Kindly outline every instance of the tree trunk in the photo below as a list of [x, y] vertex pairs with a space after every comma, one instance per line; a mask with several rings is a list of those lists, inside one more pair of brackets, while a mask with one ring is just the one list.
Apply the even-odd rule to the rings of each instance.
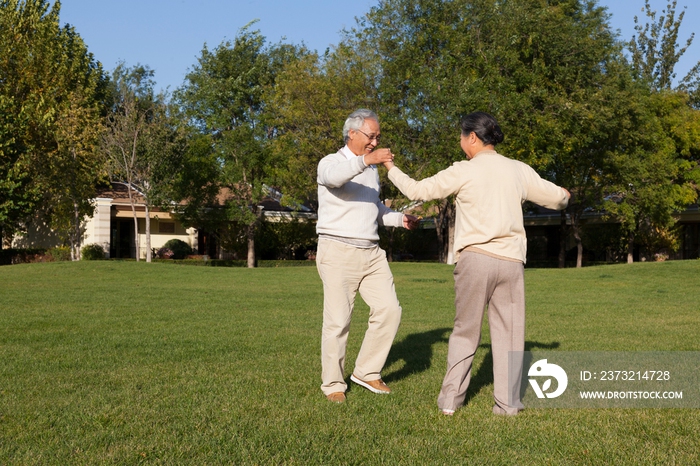
[[449, 199], [445, 199], [440, 207], [438, 216], [434, 219], [438, 244], [439, 258], [440, 263], [444, 263], [448, 264], [454, 262], [453, 252], [454, 232], [454, 217], [455, 215], [453, 202]]
[[455, 207], [454, 203], [449, 203], [447, 211], [447, 243], [446, 264], [450, 264], [450, 265], [455, 263], [454, 245], [455, 228], [456, 214]]
[[577, 247], [577, 251], [576, 268], [582, 268], [582, 262], [583, 250], [581, 234], [580, 230], [580, 226], [577, 221], [575, 224], [572, 220], [572, 229], [573, 235], [575, 239]]
[[576, 267], [581, 269], [582, 265], [582, 259], [583, 251], [582, 242], [580, 237], [577, 237], [577, 262]]
[[440, 220], [441, 214], [437, 214], [439, 215], [433, 218], [436, 230], [436, 234], [438, 246], [438, 259], [440, 263], [446, 263], [446, 258], [445, 251], [444, 240], [442, 232], [442, 223]]
[[561, 210], [560, 217], [560, 238], [559, 243], [558, 266], [560, 268], [565, 268], [566, 254], [567, 229], [566, 220], [566, 212]]
[[147, 201], [145, 204], [145, 212], [146, 216], [145, 221], [146, 250], [146, 262], [148, 263], [152, 262], [151, 238], [150, 225], [150, 211], [149, 206]]
[[255, 228], [255, 224], [252, 224], [247, 227], [247, 241], [248, 245], [247, 258], [247, 268], [255, 268], [256, 265], [255, 260], [255, 242], [254, 238]]
[[629, 233], [628, 237], [627, 258], [627, 263], [630, 264], [634, 262], [633, 256], [634, 240], [634, 233]]
[[140, 261], [139, 234], [138, 229], [138, 221], [135, 206], [135, 202], [133, 198], [131, 185], [130, 182], [127, 186], [134, 222], [135, 236], [134, 240], [135, 242], [135, 257], [137, 262]]
[[138, 223], [137, 214], [136, 216], [135, 206], [132, 205], [135, 233], [135, 257], [137, 262], [140, 261], [140, 247], [139, 240]]
[[387, 261], [389, 262], [393, 262], [393, 254], [394, 232], [394, 228], [389, 228], [388, 231], [389, 235], [387, 251], [386, 250], [387, 257]]
[[74, 223], [71, 236], [71, 259], [74, 261], [80, 261], [81, 239], [80, 222], [79, 207], [77, 202], [74, 202]]

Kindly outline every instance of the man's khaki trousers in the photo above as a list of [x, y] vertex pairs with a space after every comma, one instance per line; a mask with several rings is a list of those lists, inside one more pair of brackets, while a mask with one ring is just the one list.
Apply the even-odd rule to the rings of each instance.
[[500, 259], [479, 253], [464, 251], [454, 269], [456, 314], [454, 328], [449, 340], [446, 372], [438, 399], [438, 408], [455, 410], [464, 403], [472, 372], [472, 363], [481, 338], [481, 330], [484, 313], [487, 307], [493, 357], [494, 393], [495, 403], [493, 413], [513, 415], [522, 409], [520, 398], [520, 376], [522, 364], [514, 371], [509, 371], [509, 352], [524, 352], [525, 324], [524, 268], [523, 263]]
[[380, 372], [386, 360], [399, 325], [401, 316], [401, 308], [397, 299], [392, 274], [384, 251], [377, 246], [367, 249], [360, 248], [336, 241], [320, 238], [316, 258], [318, 272], [323, 282], [324, 296], [324, 305], [322, 335], [322, 391], [326, 395], [336, 392], [346, 392], [347, 386], [344, 377], [344, 369], [348, 336], [357, 291], [370, 308], [368, 325], [361, 348], [358, 354], [353, 374], [362, 380], [370, 381], [381, 378]]

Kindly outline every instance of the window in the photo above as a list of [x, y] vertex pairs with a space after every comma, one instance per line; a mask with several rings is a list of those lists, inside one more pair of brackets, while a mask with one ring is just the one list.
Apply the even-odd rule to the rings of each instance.
[[174, 234], [175, 232], [175, 224], [172, 222], [160, 222], [159, 225], [159, 232], [162, 233], [167, 233]]

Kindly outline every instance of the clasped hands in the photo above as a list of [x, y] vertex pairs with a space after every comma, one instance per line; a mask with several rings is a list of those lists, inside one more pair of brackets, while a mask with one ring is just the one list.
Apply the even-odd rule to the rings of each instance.
[[394, 165], [393, 162], [394, 156], [388, 148], [379, 148], [381, 149], [376, 149], [369, 153], [364, 156], [364, 161], [366, 165], [378, 165], [383, 164], [387, 169], [391, 169]]
[[[364, 156], [364, 162], [368, 165], [376, 165], [383, 164], [388, 169], [394, 168], [394, 156], [388, 148], [382, 148], [380, 149], [376, 149], [370, 153]], [[403, 219], [403, 227], [410, 230], [417, 228], [419, 226], [421, 218], [408, 214], [404, 214]]]

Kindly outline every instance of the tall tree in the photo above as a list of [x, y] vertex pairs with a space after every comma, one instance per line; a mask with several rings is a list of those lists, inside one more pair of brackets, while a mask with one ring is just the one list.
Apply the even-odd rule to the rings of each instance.
[[611, 153], [606, 171], [607, 178], [604, 208], [607, 215], [618, 220], [621, 224], [627, 251], [627, 263], [633, 262], [634, 245], [639, 245], [653, 253], [655, 249], [675, 249], [677, 245], [674, 228], [676, 224], [675, 215], [697, 199], [697, 189], [700, 173], [697, 163], [689, 160], [687, 155], [700, 152], [698, 112], [688, 108], [687, 95], [667, 91], [649, 94], [637, 102], [637, 107], [626, 121], [634, 128], [626, 148]]
[[44, 196], [50, 214], [50, 227], [68, 237], [72, 260], [79, 260], [86, 217], [92, 216], [94, 209], [93, 201], [98, 181], [103, 174], [104, 165], [97, 149], [101, 115], [103, 110], [107, 81], [99, 66], [95, 64], [84, 43], [71, 27], [65, 27], [64, 34], [63, 59], [56, 70], [57, 79], [67, 91], [65, 96], [56, 103], [56, 116], [52, 130], [56, 144], [55, 150], [43, 165], [46, 189]]
[[[601, 90], [608, 64], [618, 59], [619, 54], [603, 10], [592, 1], [565, 0], [544, 2], [529, 0], [500, 1], [492, 0], [384, 0], [368, 14], [357, 32], [358, 45], [372, 44], [381, 62], [381, 71], [377, 78], [382, 111], [390, 121], [387, 138], [410, 170], [420, 177], [429, 176], [464, 157], [456, 141], [460, 115], [479, 110], [495, 114], [507, 135], [501, 149], [505, 154], [528, 163], [550, 179], [557, 176], [554, 167], [594, 150], [595, 138], [579, 139], [588, 124], [604, 112], [591, 102], [604, 104]], [[446, 259], [453, 220], [452, 202], [439, 206], [444, 253]], [[572, 179], [555, 179], [560, 184], [571, 187]]]
[[152, 207], [162, 205], [168, 202], [165, 198], [168, 186], [175, 179], [179, 164], [178, 160], [183, 150], [182, 135], [178, 135], [178, 128], [169, 117], [165, 95], [154, 93], [153, 71], [147, 67], [139, 65], [130, 68], [121, 63], [113, 72], [112, 89], [113, 101], [111, 110], [106, 119], [106, 127], [102, 137], [102, 146], [107, 160], [111, 182], [126, 185], [129, 197], [134, 221], [136, 256], [137, 262], [141, 256], [138, 223], [136, 210], [137, 196], [141, 198], [145, 208], [145, 254], [147, 262], [151, 262], [152, 257], [150, 221]]
[[314, 200], [317, 196], [316, 171], [319, 160], [343, 146], [342, 130], [345, 119], [354, 110], [365, 107], [374, 108], [376, 104], [376, 92], [372, 78], [376, 73], [375, 64], [358, 55], [355, 49], [342, 44], [321, 57], [302, 48], [297, 51], [296, 58], [287, 62], [278, 75], [273, 86], [267, 88], [266, 96], [270, 126], [274, 128], [276, 136], [272, 142], [271, 149], [275, 162], [273, 166], [274, 182], [284, 194], [283, 201], [298, 203]]
[[56, 231], [63, 232], [67, 235], [73, 260], [79, 260], [86, 217], [92, 216], [94, 210], [93, 199], [95, 198], [97, 182], [103, 174], [104, 166], [96, 149], [99, 144], [100, 119], [99, 108], [85, 103], [83, 94], [72, 94], [60, 110], [56, 131], [56, 153], [49, 176], [50, 212], [52, 213], [50, 224]]
[[[632, 141], [636, 140], [639, 129], [637, 125], [639, 100], [643, 100], [643, 89], [632, 81], [627, 65], [617, 60], [608, 60], [605, 66], [606, 72], [600, 75], [597, 88], [593, 86], [580, 90], [587, 98], [576, 103], [571, 112], [563, 112], [567, 121], [565, 125], [571, 133], [567, 143], [568, 150], [555, 153], [553, 161], [548, 170], [551, 179], [564, 186], [568, 186], [573, 196], [566, 211], [562, 212], [561, 235], [565, 239], [569, 231], [576, 244], [576, 267], [583, 267], [583, 243], [590, 213], [602, 211], [605, 197], [609, 190], [610, 178], [610, 161], [616, 154], [628, 152]], [[566, 254], [565, 241], [560, 243], [559, 262], [560, 268], [565, 265]]]
[[637, 79], [646, 89], [646, 101], [638, 106], [643, 117], [634, 127], [638, 135], [632, 138], [626, 152], [616, 154], [611, 160], [615, 162], [610, 168], [612, 191], [606, 203], [606, 210], [620, 221], [626, 236], [628, 262], [632, 262], [635, 243], [648, 248], [665, 246], [672, 248], [677, 244], [675, 236], [676, 213], [697, 199], [700, 146], [698, 122], [700, 118], [697, 108], [700, 63], [696, 64], [682, 80], [675, 84], [675, 67], [679, 59], [692, 44], [694, 33], [689, 36], [682, 48], [677, 43], [684, 12], [676, 16], [676, 0], [671, 1], [659, 17], [646, 0], [644, 10], [649, 22], [642, 26], [638, 17], [634, 17], [636, 34], [628, 44], [631, 55], [631, 64]]
[[220, 175], [215, 181], [226, 195], [224, 212], [226, 220], [233, 225], [242, 225], [247, 243], [247, 259], [249, 267], [255, 267], [255, 232], [261, 220], [262, 209], [258, 206], [267, 193], [266, 188], [271, 178], [271, 154], [269, 142], [275, 133], [266, 123], [264, 92], [266, 87], [274, 82], [275, 74], [288, 50], [284, 47], [274, 48], [266, 47], [264, 37], [257, 31], [252, 31], [247, 25], [233, 41], [225, 41], [212, 50], [205, 45], [196, 64], [186, 78], [186, 84], [174, 94], [184, 112], [202, 134], [206, 135], [218, 158], [220, 165]]
[[179, 166], [168, 183], [164, 184], [164, 191], [161, 196], [162, 200], [171, 204], [170, 209], [182, 224], [187, 227], [193, 227], [208, 232], [213, 232], [226, 222], [226, 216], [222, 214], [221, 209], [211, 207], [218, 205], [220, 190], [218, 180], [221, 166], [217, 155], [212, 146], [210, 138], [187, 124], [184, 118], [177, 118], [185, 123], [178, 131], [184, 143], [178, 157]]
[[[65, 219], [75, 217], [77, 211], [81, 215], [90, 213], [90, 208], [84, 199], [89, 199], [94, 191], [97, 168], [90, 135], [96, 128], [99, 104], [103, 94], [105, 82], [101, 66], [95, 62], [82, 40], [72, 27], [59, 25], [60, 1], [51, 5], [45, 0], [8, 0], [0, 3], [0, 226], [6, 238], [40, 212], [47, 212], [54, 228], [76, 223]], [[79, 231], [65, 227], [74, 246], [79, 244]], [[68, 184], [64, 178], [69, 165], [74, 175]], [[73, 205], [69, 210], [61, 206], [63, 202]]]

